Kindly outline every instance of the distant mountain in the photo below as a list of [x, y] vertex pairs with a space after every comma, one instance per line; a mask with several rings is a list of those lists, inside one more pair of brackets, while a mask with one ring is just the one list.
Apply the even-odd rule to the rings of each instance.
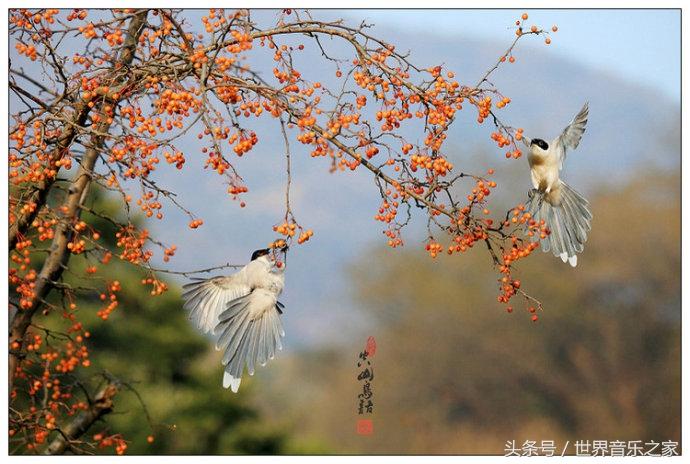
[[[578, 150], [569, 155], [563, 176], [585, 193], [599, 186], [622, 183], [631, 174], [649, 165], [667, 169], [680, 168], [680, 106], [658, 91], [628, 82], [625, 77], [609, 74], [557, 56], [550, 47], [531, 45], [526, 41], [515, 50], [516, 63], [506, 63], [491, 77], [498, 88], [512, 99], [512, 104], [499, 112], [507, 123], [524, 127], [526, 134], [554, 138], [588, 100], [591, 108], [587, 131]], [[293, 210], [299, 220], [316, 231], [309, 243], [294, 249], [289, 257], [285, 304], [286, 348], [341, 340], [363, 323], [349, 297], [349, 282], [342, 266], [384, 239], [379, 224], [372, 219], [380, 199], [370, 176], [365, 171], [328, 175], [326, 160], [311, 159], [296, 142], [293, 146]], [[236, 162], [251, 191], [246, 195], [247, 208], [241, 209], [226, 197], [225, 189], [216, 175], [196, 168], [203, 162], [194, 140], [183, 150], [190, 153], [190, 165], [182, 186], [176, 172], [164, 175], [165, 183], [176, 188], [185, 205], [206, 221], [198, 231], [189, 231], [186, 216], [174, 213], [166, 215], [178, 223], [176, 227], [162, 226], [155, 230], [162, 240], [178, 244], [179, 250], [172, 264], [179, 269], [197, 269], [230, 261], [246, 261], [250, 251], [273, 240], [270, 227], [282, 217], [284, 193], [283, 147], [278, 125], [268, 117], [253, 123], [261, 139], [255, 150]], [[460, 36], [454, 39], [421, 34], [409, 35], [396, 30], [376, 27], [374, 33], [397, 45], [399, 51], [411, 50], [411, 60], [422, 67], [443, 63], [455, 72], [461, 82], [475, 83], [506, 49], [507, 43], [483, 42]], [[449, 134], [446, 149], [459, 169], [471, 171], [489, 166], [497, 167], [497, 178], [504, 187], [502, 199], [519, 202], [528, 188], [526, 160], [507, 160], [489, 137], [492, 127], [490, 121], [477, 126], [473, 107], [461, 111]], [[315, 62], [322, 63], [319, 52], [306, 47], [298, 65], [327, 84], [333, 78], [330, 66], [314, 67]], [[339, 57], [351, 57], [352, 50], [336, 41], [323, 41]], [[407, 246], [421, 246], [414, 226], [406, 233]]]
[[[567, 172], [579, 181], [596, 180], [597, 174], [617, 178], [618, 174], [610, 176], [604, 170], [615, 169], [626, 175], [646, 163], [651, 162], [663, 168], [680, 168], [680, 104], [671, 100], [658, 90], [627, 81], [625, 77], [606, 73], [575, 61], [564, 59], [552, 51], [558, 43], [546, 48], [541, 40], [526, 39], [519, 43], [514, 52], [516, 63], [504, 63], [492, 76], [491, 81], [506, 95], [512, 99], [512, 103], [499, 113], [506, 122], [524, 127], [526, 134], [541, 135], [545, 139], [555, 137], [579, 110], [585, 101], [590, 101], [590, 115], [586, 135], [577, 151], [568, 158]], [[403, 34], [396, 30], [374, 27], [375, 34], [395, 42], [397, 51], [410, 50], [410, 60], [421, 67], [442, 64], [454, 71], [461, 82], [474, 83], [492, 66], [507, 47], [508, 43], [480, 41], [460, 35], [456, 38], [426, 34]], [[469, 111], [458, 121], [464, 139], [459, 139], [460, 130], [451, 131], [447, 144], [467, 147], [467, 134], [472, 134], [471, 145], [477, 141], [497, 154], [501, 154], [488, 140], [486, 144], [480, 134], [489, 130], [490, 121], [484, 122], [484, 129], [479, 129], [474, 120], [476, 115]], [[658, 153], [662, 138], [665, 146], [673, 146], [672, 150]]]

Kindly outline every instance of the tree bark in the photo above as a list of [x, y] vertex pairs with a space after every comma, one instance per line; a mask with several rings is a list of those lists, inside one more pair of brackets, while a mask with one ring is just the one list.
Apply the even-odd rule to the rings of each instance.
[[73, 448], [71, 442], [78, 439], [98, 420], [113, 410], [113, 397], [118, 393], [118, 389], [113, 383], [108, 383], [96, 396], [87, 410], [83, 411], [71, 422], [65, 427], [60, 430], [61, 433], [49, 444], [45, 451], [45, 455], [55, 455], [64, 454], [68, 449]]

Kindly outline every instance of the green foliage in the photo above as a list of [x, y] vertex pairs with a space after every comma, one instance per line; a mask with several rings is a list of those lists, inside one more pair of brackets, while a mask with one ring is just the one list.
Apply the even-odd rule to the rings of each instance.
[[[99, 272], [90, 284], [97, 288], [104, 284], [98, 279], [119, 280], [123, 289], [118, 294], [119, 305], [106, 322], [95, 316], [101, 304], [96, 290], [79, 301], [79, 318], [91, 333], [89, 343], [92, 365], [82, 373], [92, 373], [94, 383], [103, 371], [125, 383], [116, 399], [114, 411], [107, 416], [107, 423], [96, 423], [88, 433], [93, 434], [103, 431], [122, 434], [129, 443], [128, 454], [243, 454], [280, 453], [288, 443], [286, 430], [265, 429], [257, 411], [250, 403], [252, 394], [251, 381], [243, 382], [243, 390], [237, 395], [221, 387], [222, 371], [219, 353], [214, 351], [212, 340], [197, 333], [186, 317], [178, 287], [171, 285], [171, 290], [158, 296], [150, 296], [150, 286], [141, 285], [142, 270], [114, 258], [108, 266], [99, 266]], [[75, 275], [67, 279], [82, 283], [87, 260], [80, 256], [70, 263]], [[114, 218], [118, 213], [113, 203], [97, 197], [93, 208]], [[115, 236], [112, 226], [102, 219], [88, 218], [107, 237]], [[154, 435], [154, 443], [146, 442], [149, 435]]]

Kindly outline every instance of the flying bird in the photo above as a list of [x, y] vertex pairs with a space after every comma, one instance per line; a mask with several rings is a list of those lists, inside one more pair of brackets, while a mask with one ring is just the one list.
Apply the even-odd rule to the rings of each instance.
[[568, 149], [576, 149], [584, 133], [589, 111], [587, 102], [559, 136], [549, 143], [539, 138], [530, 139], [523, 137], [523, 142], [529, 146], [528, 162], [530, 166], [533, 188], [529, 193], [529, 199], [525, 209], [537, 223], [544, 220], [551, 234], [542, 243], [543, 251], [552, 253], [575, 268], [577, 264], [577, 254], [583, 251], [588, 233], [591, 229], [592, 214], [588, 202], [582, 195], [559, 178]]
[[249, 263], [233, 275], [216, 277], [205, 280], [199, 280], [183, 286], [184, 292], [182, 296], [185, 301], [184, 308], [189, 311], [189, 318], [202, 333], [212, 332], [216, 337], [216, 350], [223, 350], [222, 363], [224, 367], [223, 388], [229, 388], [237, 394], [246, 363], [248, 374], [253, 375], [257, 365], [264, 365], [275, 356], [276, 350], [282, 350], [281, 338], [285, 335], [281, 319], [284, 305], [277, 300], [284, 287], [284, 267], [277, 269], [270, 256], [270, 249], [261, 249], [253, 252]]

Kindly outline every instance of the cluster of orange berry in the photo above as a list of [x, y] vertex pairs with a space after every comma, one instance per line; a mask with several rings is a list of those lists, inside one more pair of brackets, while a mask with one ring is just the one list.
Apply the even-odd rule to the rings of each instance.
[[210, 9], [210, 13], [209, 16], [203, 16], [201, 19], [207, 33], [211, 33], [216, 30], [220, 28], [227, 21], [225, 17], [214, 9]]
[[36, 48], [32, 45], [26, 45], [20, 42], [19, 42], [14, 46], [19, 54], [27, 56], [31, 61], [35, 61], [37, 59], [38, 55]]
[[91, 21], [85, 26], [79, 26], [78, 31], [83, 34], [85, 38], [89, 39], [96, 38], [98, 34], [97, 33], [94, 25]]
[[77, 64], [82, 66], [86, 69], [88, 70], [92, 65], [93, 64], [92, 60], [84, 56], [82, 56], [78, 53], [75, 53], [75, 54], [72, 59], [74, 64]]
[[64, 355], [55, 368], [56, 371], [64, 374], [75, 370], [77, 366], [81, 364], [83, 367], [87, 367], [91, 364], [88, 359], [89, 353], [85, 345], [76, 346], [72, 341], [68, 341], [65, 347], [65, 351]]
[[27, 343], [26, 347], [28, 351], [32, 351], [36, 350], [37, 351], [39, 350], [41, 346], [43, 341], [41, 336], [37, 334], [34, 334], [32, 338], [33, 338], [33, 342]]
[[[48, 436], [50, 432], [48, 429], [43, 428], [37, 425], [34, 430], [34, 443], [27, 444], [27, 448], [31, 449], [37, 445], [43, 444]], [[31, 445], [31, 448], [28, 446]]]
[[33, 15], [29, 10], [24, 9], [20, 9], [18, 14], [13, 14], [17, 10], [9, 10], [10, 16], [10, 23], [15, 25], [20, 28], [31, 28], [32, 26], [31, 22]]
[[193, 93], [181, 89], [177, 91], [169, 88], [161, 93], [159, 98], [155, 103], [158, 112], [162, 113], [166, 112], [170, 115], [177, 114], [181, 114], [185, 116], [189, 116], [189, 110], [191, 109], [196, 113], [201, 107], [201, 101], [194, 97]]
[[492, 101], [491, 97], [487, 96], [486, 97], [476, 102], [475, 104], [479, 112], [477, 122], [481, 124], [490, 114], [492, 105]]
[[287, 222], [287, 221], [277, 226], [273, 226], [273, 230], [278, 233], [287, 237], [292, 237], [295, 235], [297, 226], [294, 222]]
[[170, 257], [174, 256], [177, 249], [176, 245], [172, 245], [164, 250], [164, 255], [163, 260], [164, 262], [168, 262], [170, 258]]
[[[306, 145], [314, 143], [317, 139], [316, 137], [316, 133], [313, 131], [307, 131], [297, 135], [297, 140]], [[319, 156], [312, 153], [312, 157]]]
[[220, 175], [223, 175], [230, 167], [230, 163], [225, 160], [222, 156], [214, 152], [211, 152], [205, 162], [204, 169], [208, 168], [209, 166]]
[[370, 159], [379, 153], [379, 149], [375, 146], [373, 145], [371, 145], [366, 149], [365, 154], [368, 159]]
[[[502, 294], [497, 298], [499, 302], [506, 303], [508, 302], [520, 287], [521, 284], [519, 280], [513, 280], [508, 272], [500, 279], [501, 285]], [[512, 307], [511, 309], [508, 313], [512, 311]]]
[[146, 217], [151, 217], [154, 215], [154, 211], [157, 211], [156, 215], [157, 219], [162, 219], [164, 215], [160, 212], [162, 205], [159, 201], [155, 200], [151, 201], [154, 196], [154, 192], [145, 192], [142, 196], [142, 198], [138, 199], [136, 203], [141, 209], [145, 213]]
[[455, 114], [456, 109], [449, 105], [441, 104], [440, 101], [437, 105], [429, 109], [428, 114], [428, 120], [430, 124], [439, 125], [444, 125], [448, 124]]
[[177, 169], [182, 169], [182, 168], [186, 161], [183, 152], [175, 152], [172, 154], [165, 150], [163, 154], [168, 164], [175, 164]]
[[248, 187], [247, 187], [243, 185], [230, 185], [227, 190], [228, 193], [234, 197], [235, 197], [241, 194], [248, 192]]
[[502, 108], [504, 107], [511, 102], [511, 99], [507, 97], [503, 97], [500, 101], [496, 103], [496, 107], [498, 108]]
[[277, 239], [270, 244], [269, 244], [268, 248], [273, 249], [280, 249], [286, 246], [286, 241], [283, 239]]
[[[9, 135], [9, 139], [14, 142], [17, 150], [21, 150], [25, 144], [26, 130], [27, 132], [26, 124], [20, 122]], [[19, 161], [15, 159], [15, 162]]]
[[300, 117], [297, 122], [297, 126], [301, 128], [313, 126], [316, 122], [316, 118], [312, 114], [312, 107], [307, 107], [304, 111]]
[[218, 56], [215, 60], [214, 66], [216, 70], [220, 73], [224, 73], [234, 65], [237, 60], [233, 57]]
[[524, 129], [522, 128], [518, 128], [514, 136], [516, 140], [522, 140], [523, 136]]
[[[164, 15], [161, 22], [161, 25], [153, 30], [148, 29], [143, 31], [139, 39], [139, 42], [142, 46], [148, 42], [149, 46], [149, 52], [154, 56], [158, 53], [158, 48], [154, 47], [154, 43], [160, 38], [163, 39], [169, 36], [174, 27], [173, 23]], [[189, 34], [185, 34], [185, 38], [191, 41], [193, 36]], [[179, 45], [182, 50], [186, 50], [186, 45], [184, 42]], [[154, 11], [154, 16], [158, 15], [158, 11]]]
[[238, 116], [242, 115], [247, 118], [251, 115], [258, 117], [263, 113], [264, 109], [268, 109], [270, 113], [270, 106], [267, 106], [264, 101], [263, 107], [261, 101], [247, 101], [239, 105], [239, 108], [235, 109], [235, 114]]
[[85, 247], [86, 245], [85, 240], [76, 238], [75, 236], [75, 239], [67, 244], [67, 249], [69, 249], [71, 253], [76, 255], [80, 254], [85, 251]]
[[230, 33], [236, 41], [225, 48], [231, 53], [237, 54], [252, 48], [252, 42], [253, 40], [250, 34], [239, 30], [233, 29]]
[[309, 229], [300, 234], [298, 238], [298, 244], [301, 244], [309, 240], [313, 235], [313, 230]]
[[195, 229], [202, 225], [203, 224], [203, 220], [201, 219], [194, 219], [189, 223], [189, 227], [193, 229]]
[[[150, 146], [138, 147], [139, 151], [139, 158], [133, 157], [128, 161], [128, 167], [123, 174], [124, 177], [134, 179], [138, 177], [145, 178], [153, 171], [156, 169], [156, 165], [161, 161], [157, 156], [151, 156], [150, 150], [154, 148]], [[139, 161], [139, 165], [135, 164]], [[144, 145], [143, 140], [141, 145]]]
[[129, 225], [116, 233], [117, 242], [116, 245], [120, 248], [124, 248], [119, 258], [134, 264], [139, 264], [143, 262], [148, 262], [153, 254], [150, 250], [143, 250], [145, 243], [149, 236], [149, 232], [146, 228], [137, 233], [133, 225]]
[[257, 144], [258, 140], [256, 133], [252, 131], [249, 136], [241, 135], [237, 144], [233, 147], [233, 151], [240, 157], [244, 154], [253, 149], [253, 147]]
[[34, 14], [32, 19], [35, 24], [39, 24], [42, 20], [49, 24], [53, 24], [55, 20], [54, 21], [54, 16], [59, 13], [59, 9], [46, 9]]
[[112, 258], [112, 253], [108, 251], [109, 252], [104, 253], [103, 257], [101, 259], [101, 263], [107, 265], [110, 261]]
[[496, 131], [491, 134], [491, 136], [492, 140], [496, 141], [498, 145], [499, 148], [502, 148], [511, 144], [511, 141], [500, 132]]
[[514, 149], [516, 150], [510, 150], [505, 153], [505, 157], [508, 159], [509, 158], [519, 159], [522, 155], [522, 150], [518, 148]]
[[102, 433], [98, 433], [93, 436], [93, 440], [98, 443], [98, 447], [101, 448], [113, 447], [117, 455], [123, 455], [126, 451], [128, 447], [127, 443], [120, 434], [110, 435], [112, 436], [106, 436]]
[[487, 239], [487, 232], [483, 229], [478, 227], [474, 229], [459, 235], [456, 235], [453, 240], [455, 243], [448, 246], [447, 250], [447, 254], [451, 255], [457, 252], [463, 253], [470, 249], [478, 241]]
[[16, 286], [15, 290], [20, 296], [19, 304], [20, 308], [25, 309], [29, 308], [33, 306], [33, 299], [35, 295], [34, 291], [37, 274], [35, 270], [31, 269], [29, 271], [23, 278], [18, 275], [17, 269], [9, 269], [9, 283]]
[[441, 244], [434, 241], [430, 241], [426, 246], [425, 248], [432, 258], [436, 258], [438, 254], [442, 252], [443, 247]]
[[235, 104], [239, 102], [241, 98], [240, 94], [238, 92], [238, 88], [234, 86], [223, 85], [215, 88], [215, 94], [219, 100], [225, 103], [231, 104]]
[[188, 58], [193, 64], [194, 68], [198, 69], [202, 67], [206, 63], [207, 63], [209, 59], [203, 47], [199, 46]]
[[[351, 124], [359, 124], [359, 120], [361, 116], [359, 113], [347, 114], [343, 113], [339, 113], [336, 118], [330, 119], [327, 123], [327, 127], [328, 131], [324, 135], [324, 139], [329, 139], [337, 135], [343, 128], [348, 129]], [[366, 145], [368, 142], [364, 141], [360, 141], [360, 146]]]
[[83, 20], [87, 17], [87, 10], [81, 9], [73, 9], [72, 12], [65, 18], [69, 21], [72, 21], [76, 19]]
[[382, 232], [386, 235], [389, 239], [387, 243], [389, 247], [394, 248], [398, 247], [403, 245], [403, 241], [400, 234], [400, 230], [397, 228], [390, 228]]
[[[10, 256], [11, 261], [19, 266], [19, 271], [26, 271], [28, 267], [31, 262], [30, 249], [26, 248], [20, 252], [14, 249], [13, 252]], [[30, 269], [27, 275], [31, 275], [33, 280], [35, 277], [35, 271], [32, 269]], [[10, 269], [10, 275], [16, 277], [17, 269]], [[33, 288], [33, 285], [30, 285], [30, 288]]]
[[277, 79], [279, 83], [283, 84], [287, 82], [292, 84], [297, 81], [294, 76], [291, 72], [283, 71], [276, 67], [273, 67], [273, 76]]
[[113, 31], [106, 32], [105, 37], [111, 47], [113, 47], [124, 44], [123, 30], [118, 28]]
[[102, 292], [99, 296], [101, 301], [109, 301], [108, 305], [101, 309], [97, 312], [97, 316], [104, 320], [108, 319], [110, 314], [117, 308], [118, 304], [116, 292], [121, 290], [121, 285], [119, 281], [115, 281], [109, 285], [107, 289], [108, 294]]
[[152, 285], [152, 289], [150, 292], [150, 296], [156, 296], [161, 294], [168, 290], [168, 285], [163, 282], [153, 277], [149, 277], [141, 281], [142, 285]]
[[397, 214], [398, 201], [388, 201], [384, 200], [381, 206], [378, 211], [378, 214], [374, 216], [375, 220], [387, 223], [391, 223], [395, 218]]
[[411, 162], [410, 169], [415, 173], [419, 167], [432, 171], [436, 175], [441, 176], [445, 176], [449, 171], [453, 169], [453, 164], [443, 157], [439, 156], [434, 158], [424, 155], [414, 155], [410, 158]]

